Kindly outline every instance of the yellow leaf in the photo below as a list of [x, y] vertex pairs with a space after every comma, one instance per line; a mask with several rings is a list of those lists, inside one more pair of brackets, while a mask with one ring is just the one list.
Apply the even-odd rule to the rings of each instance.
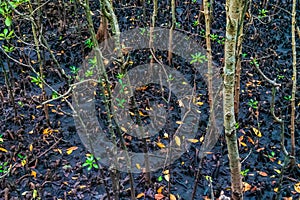
[[86, 185], [81, 185], [80, 184], [79, 189], [83, 189], [87, 187]]
[[144, 114], [140, 111], [139, 110], [139, 115], [143, 117], [144, 117], [149, 115]]
[[201, 136], [199, 140], [201, 143], [204, 141], [204, 136]]
[[240, 142], [241, 145], [245, 147], [247, 146], [247, 144], [243, 142]]
[[183, 124], [183, 122], [181, 121], [176, 121], [176, 124]]
[[136, 166], [137, 169], [140, 169], [141, 168], [140, 164], [137, 163]]
[[73, 146], [67, 149], [67, 153], [68, 155], [72, 153], [74, 150], [78, 149], [78, 147], [77, 146]]
[[168, 183], [170, 179], [170, 176], [171, 175], [168, 174], [164, 175], [164, 177], [165, 179]]
[[298, 193], [300, 193], [300, 182], [299, 182], [295, 184], [294, 187], [295, 191]]
[[274, 192], [278, 193], [276, 192], [278, 192], [278, 188], [274, 188]]
[[160, 194], [161, 194], [164, 187], [165, 186], [161, 186], [157, 189], [157, 193]]
[[32, 130], [28, 132], [30, 133], [28, 134], [33, 134], [33, 130]]
[[254, 130], [255, 135], [259, 136], [257, 137], [262, 137], [262, 133], [257, 129], [253, 127], [252, 128], [253, 132]]
[[172, 194], [170, 194], [170, 200], [176, 200], [176, 196]]
[[3, 138], [0, 138], [0, 142], [4, 142]]
[[197, 102], [196, 105], [201, 106], [205, 103], [202, 102]]
[[24, 166], [25, 166], [27, 162], [26, 161], [24, 158], [21, 162], [21, 165]]
[[181, 144], [181, 141], [179, 137], [177, 136], [175, 136], [175, 141], [178, 147], [179, 146], [180, 148]]
[[29, 150], [32, 151], [33, 149], [33, 145], [31, 143], [29, 146]]
[[9, 151], [4, 148], [0, 147], [0, 151], [7, 152]]
[[140, 198], [144, 196], [146, 194], [143, 193], [141, 193], [137, 195], [136, 198]]
[[192, 143], [196, 143], [200, 141], [197, 139], [187, 139], [188, 141]]
[[127, 133], [127, 129], [121, 126], [121, 130], [126, 133]]
[[169, 174], [169, 170], [165, 170], [164, 172], [163, 170], [163, 174]]
[[243, 182], [243, 188], [244, 192], [249, 191], [251, 189], [251, 185], [248, 183], [247, 182]]
[[165, 145], [163, 143], [159, 142], [157, 142], [156, 145], [161, 148], [165, 148]]
[[273, 170], [279, 174], [282, 172], [278, 169], [275, 169]]
[[31, 172], [31, 177], [32, 175], [35, 179], [37, 174], [34, 170], [33, 170]]

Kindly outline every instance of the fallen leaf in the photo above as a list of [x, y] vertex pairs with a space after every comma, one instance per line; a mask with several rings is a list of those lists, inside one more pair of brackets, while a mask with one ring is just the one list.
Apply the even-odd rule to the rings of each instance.
[[298, 193], [300, 193], [300, 182], [299, 182], [295, 184], [294, 187], [295, 191]]
[[146, 194], [143, 193], [141, 193], [137, 195], [136, 198], [140, 198], [144, 196]]
[[156, 145], [161, 148], [165, 148], [165, 145], [163, 143], [159, 142], [157, 142]]
[[245, 182], [243, 182], [243, 184], [244, 192], [249, 191], [251, 189], [251, 185], [249, 183]]
[[169, 170], [166, 170], [161, 173], [165, 174], [169, 174]]
[[181, 121], [175, 121], [177, 122], [175, 123], [180, 125], [184, 123]]
[[140, 164], [136, 163], [136, 168], [139, 169], [141, 168]]
[[31, 143], [29, 146], [29, 150], [32, 151], [33, 149], [33, 145]]
[[253, 132], [254, 130], [255, 135], [259, 136], [257, 137], [262, 137], [262, 133], [257, 129], [253, 127], [252, 128]]
[[188, 141], [192, 143], [196, 143], [200, 141], [197, 139], [187, 139]]
[[164, 195], [162, 194], [155, 194], [155, 200], [160, 200], [164, 198]]
[[32, 175], [35, 179], [37, 174], [34, 170], [33, 170], [31, 172], [31, 177]]
[[179, 137], [177, 136], [175, 136], [175, 141], [178, 147], [179, 146], [180, 148], [181, 144], [181, 141]]
[[164, 187], [165, 186], [161, 186], [157, 189], [157, 193], [160, 194], [161, 194]]
[[172, 194], [170, 194], [170, 200], [176, 200], [176, 196]]
[[164, 177], [165, 179], [168, 183], [170, 179], [170, 176], [171, 175], [168, 174], [164, 175]]
[[262, 171], [258, 171], [258, 174], [265, 177], [269, 175], [267, 173]]
[[9, 151], [4, 148], [0, 147], [0, 151], [7, 152]]
[[75, 150], [79, 148], [77, 146], [73, 146], [67, 149], [67, 154], [69, 155]]

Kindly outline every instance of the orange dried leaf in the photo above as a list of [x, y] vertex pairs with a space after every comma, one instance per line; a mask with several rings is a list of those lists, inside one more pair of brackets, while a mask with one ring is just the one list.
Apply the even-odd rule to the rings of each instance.
[[146, 194], [143, 193], [141, 193], [136, 196], [137, 199], [142, 197]]
[[262, 171], [258, 171], [258, 174], [265, 177], [269, 175], [267, 173]]
[[156, 145], [161, 148], [165, 148], [165, 145], [163, 143], [159, 142], [157, 142]]
[[176, 196], [172, 194], [170, 194], [170, 200], [176, 200]]
[[162, 194], [155, 194], [155, 200], [160, 200], [164, 198], [165, 196]]
[[299, 182], [295, 184], [294, 187], [295, 191], [298, 193], [300, 193], [300, 182]]
[[249, 191], [251, 189], [251, 185], [246, 182], [243, 182], [243, 184], [244, 192]]
[[31, 177], [32, 175], [35, 179], [37, 174], [34, 170], [33, 170], [31, 172]]
[[68, 155], [72, 153], [74, 150], [78, 149], [78, 147], [77, 146], [73, 146], [67, 149], [67, 153]]
[[161, 194], [164, 187], [165, 186], [161, 186], [157, 189], [157, 193], [160, 194]]

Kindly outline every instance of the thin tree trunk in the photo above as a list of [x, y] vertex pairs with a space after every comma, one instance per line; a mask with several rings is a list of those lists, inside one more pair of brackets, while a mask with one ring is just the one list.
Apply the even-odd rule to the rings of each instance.
[[292, 168], [296, 164], [295, 157], [295, 99], [296, 91], [297, 75], [297, 71], [296, 64], [297, 66], [296, 59], [297, 61], [296, 56], [296, 27], [295, 29], [296, 23], [296, 0], [293, 0], [292, 17], [292, 46], [293, 64], [292, 62], [293, 70], [293, 74], [292, 78], [293, 84], [292, 88], [291, 105], [291, 164]]
[[223, 96], [224, 112], [224, 121], [225, 135], [227, 144], [229, 161], [230, 169], [231, 173], [231, 177], [232, 199], [236, 200], [243, 199], [242, 183], [241, 170], [241, 166], [238, 148], [236, 131], [235, 127], [234, 100], [235, 76], [237, 57], [237, 51], [239, 24], [242, 26], [240, 22], [242, 17], [241, 15], [243, 11], [245, 4], [245, 0], [226, 0], [226, 30], [225, 53], [224, 80]]

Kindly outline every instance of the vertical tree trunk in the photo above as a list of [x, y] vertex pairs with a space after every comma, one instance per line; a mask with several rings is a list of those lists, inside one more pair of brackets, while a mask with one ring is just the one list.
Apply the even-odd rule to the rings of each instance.
[[224, 84], [223, 93], [224, 97], [223, 101], [224, 107], [224, 125], [230, 166], [231, 176], [232, 199], [236, 200], [239, 199], [243, 199], [242, 187], [241, 168], [240, 158], [239, 156], [237, 140], [235, 125], [234, 102], [235, 75], [236, 69], [237, 56], [237, 51], [239, 26], [242, 26], [241, 19], [243, 16], [243, 12], [245, 4], [245, 0], [226, 0], [226, 30], [225, 53], [224, 80]]
[[291, 167], [292, 167], [296, 164], [295, 159], [295, 103], [296, 87], [297, 77], [297, 73], [296, 64], [297, 66], [296, 59], [296, 43], [295, 39], [296, 31], [295, 25], [296, 27], [296, 0], [293, 0], [292, 17], [292, 46], [293, 64], [292, 62], [293, 70], [293, 74], [292, 78], [293, 84], [292, 88], [291, 105], [291, 158]]

